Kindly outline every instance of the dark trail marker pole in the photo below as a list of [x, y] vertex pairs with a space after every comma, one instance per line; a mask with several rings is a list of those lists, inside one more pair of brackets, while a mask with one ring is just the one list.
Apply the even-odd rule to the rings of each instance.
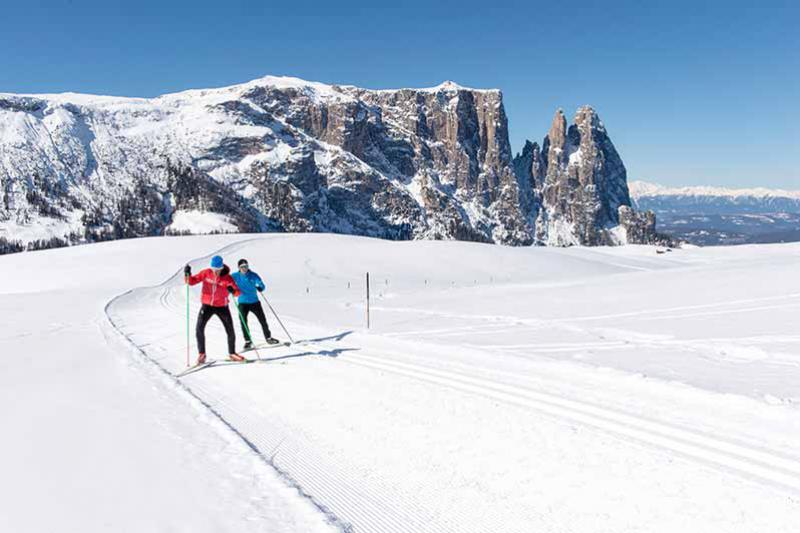
[[370, 327], [370, 292], [369, 272], [366, 273], [366, 309], [367, 329], [371, 328]]

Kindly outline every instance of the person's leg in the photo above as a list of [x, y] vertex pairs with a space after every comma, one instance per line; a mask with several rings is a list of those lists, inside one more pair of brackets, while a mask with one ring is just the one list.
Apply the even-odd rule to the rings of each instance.
[[201, 354], [205, 354], [206, 348], [205, 335], [204, 333], [206, 325], [213, 313], [208, 305], [203, 304], [198, 314], [196, 326], [196, 335], [198, 351]]
[[239, 304], [239, 311], [241, 312], [241, 316], [240, 320], [242, 332], [246, 343], [252, 341], [251, 336], [249, 332], [248, 320], [248, 316], [251, 310], [251, 304], [243, 303], [245, 304]]
[[266, 318], [265, 313], [262, 306], [260, 302], [256, 302], [255, 304], [252, 304], [252, 310], [258, 320], [260, 324], [266, 340], [272, 337]]
[[224, 307], [214, 308], [217, 314], [221, 320], [226, 331], [227, 337], [228, 350], [229, 354], [236, 354], [235, 345], [235, 332], [232, 317], [228, 306]]

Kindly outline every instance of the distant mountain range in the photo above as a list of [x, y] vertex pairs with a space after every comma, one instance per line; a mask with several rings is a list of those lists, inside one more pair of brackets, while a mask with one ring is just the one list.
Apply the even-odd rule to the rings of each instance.
[[779, 242], [800, 241], [800, 192], [765, 188], [735, 189], [702, 186], [688, 187], [667, 187], [639, 181], [632, 181], [629, 185], [630, 194], [636, 208], [655, 212], [659, 222], [659, 229], [677, 239], [700, 245], [710, 245]]
[[278, 77], [266, 77], [235, 86], [182, 92], [149, 99], [72, 94], [42, 95], [0, 94], [0, 252], [138, 236], [188, 233], [285, 231], [346, 233], [393, 239], [455, 239], [518, 245], [544, 244], [557, 246], [663, 242], [655, 229], [655, 216], [632, 210], [625, 167], [596, 112], [590, 106], [579, 108], [571, 125], [559, 109], [542, 144], [528, 142], [521, 154], [513, 158], [508, 137], [508, 123], [500, 91], [464, 88], [450, 81], [427, 89], [373, 90]]

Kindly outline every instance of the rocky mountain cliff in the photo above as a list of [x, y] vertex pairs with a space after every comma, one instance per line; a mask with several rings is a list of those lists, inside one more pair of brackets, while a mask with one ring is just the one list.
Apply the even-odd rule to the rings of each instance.
[[0, 95], [0, 251], [166, 233], [293, 231], [339, 232], [395, 239], [455, 239], [518, 245], [610, 244], [653, 240], [655, 221], [631, 212], [624, 167], [595, 112], [583, 107], [570, 128], [559, 112], [541, 150], [531, 143], [513, 160], [508, 138], [508, 124], [500, 91], [468, 89], [449, 82], [430, 89], [369, 90], [348, 86], [327, 85], [290, 78], [268, 77], [232, 87], [189, 91], [148, 99], [77, 95]]
[[512, 162], [523, 187], [533, 189], [531, 202], [537, 215], [534, 226], [536, 241], [550, 245], [561, 246], [577, 244], [588, 245], [607, 245], [627, 242], [644, 243], [663, 242], [664, 238], [655, 232], [655, 217], [652, 212], [638, 213], [632, 210], [625, 167], [596, 112], [591, 107], [585, 106], [578, 109], [572, 124], [568, 126], [563, 110], [556, 111], [551, 127], [540, 148], [538, 144], [528, 141], [523, 150]]

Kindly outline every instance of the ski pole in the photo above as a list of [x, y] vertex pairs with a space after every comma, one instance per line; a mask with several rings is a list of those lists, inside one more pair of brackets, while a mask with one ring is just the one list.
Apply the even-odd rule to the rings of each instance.
[[[232, 299], [234, 304], [236, 308], [243, 327], [252, 343], [253, 340], [252, 335], [242, 313], [238, 304], [235, 299]], [[253, 348], [259, 361], [261, 360], [260, 355], [257, 349], [253, 343]]]
[[285, 332], [291, 343], [295, 343], [295, 342], [283, 324], [278, 315], [267, 299], [263, 292], [259, 292], [259, 293], [278, 322], [283, 330]]
[[190, 295], [190, 286], [188, 281], [188, 276], [185, 276], [186, 292], [186, 361], [187, 369], [190, 365], [190, 301], [189, 303]]

